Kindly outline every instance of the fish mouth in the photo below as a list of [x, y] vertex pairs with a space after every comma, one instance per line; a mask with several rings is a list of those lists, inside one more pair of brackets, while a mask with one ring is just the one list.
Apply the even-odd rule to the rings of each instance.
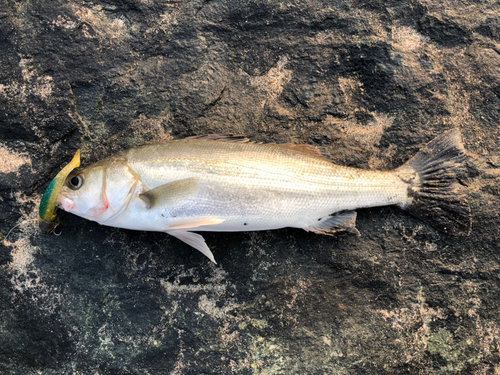
[[75, 206], [75, 201], [68, 193], [64, 192], [59, 195], [59, 196], [57, 200], [58, 205], [63, 208], [64, 211], [70, 212]]

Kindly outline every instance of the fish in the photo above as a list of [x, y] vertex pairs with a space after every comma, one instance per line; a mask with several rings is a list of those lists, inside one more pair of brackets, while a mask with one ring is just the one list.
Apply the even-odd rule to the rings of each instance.
[[316, 146], [295, 144], [266, 144], [251, 142], [247, 137], [228, 134], [216, 134], [184, 138], [125, 150], [80, 170], [73, 171], [67, 178], [57, 200], [58, 206], [68, 212], [103, 225], [142, 231], [156, 231], [168, 233], [198, 250], [215, 263], [214, 256], [199, 231], [224, 232], [269, 230], [287, 227], [300, 228], [313, 233], [331, 235], [343, 230], [360, 236], [356, 226], [356, 209], [380, 206], [396, 205], [439, 230], [453, 235], [467, 236], [471, 233], [472, 220], [469, 202], [457, 179], [457, 174], [462, 168], [466, 155], [459, 130], [453, 129], [439, 135], [399, 168], [386, 171], [360, 169], [336, 165], [323, 155]]

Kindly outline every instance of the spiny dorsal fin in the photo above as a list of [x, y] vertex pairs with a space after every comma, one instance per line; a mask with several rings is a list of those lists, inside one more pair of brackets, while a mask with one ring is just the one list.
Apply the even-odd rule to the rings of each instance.
[[202, 135], [192, 136], [184, 138], [184, 139], [189, 140], [193, 139], [200, 140], [209, 140], [218, 141], [233, 142], [246, 143], [250, 142], [250, 139], [249, 139], [244, 136], [231, 134], [232, 133], [227, 133], [229, 134], [216, 134]]

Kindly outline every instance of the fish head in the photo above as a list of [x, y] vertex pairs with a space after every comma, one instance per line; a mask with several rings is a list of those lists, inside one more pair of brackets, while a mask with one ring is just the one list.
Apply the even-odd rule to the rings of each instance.
[[97, 218], [101, 209], [105, 204], [102, 193], [104, 185], [105, 176], [105, 167], [101, 166], [91, 167], [71, 173], [67, 178], [58, 198], [58, 203], [60, 207], [66, 211], [91, 220]]
[[123, 160], [108, 159], [97, 163], [80, 171], [74, 172], [68, 176], [58, 198], [58, 203], [61, 208], [78, 216], [104, 224], [108, 224], [109, 220], [126, 207], [134, 192], [134, 187], [138, 180]]

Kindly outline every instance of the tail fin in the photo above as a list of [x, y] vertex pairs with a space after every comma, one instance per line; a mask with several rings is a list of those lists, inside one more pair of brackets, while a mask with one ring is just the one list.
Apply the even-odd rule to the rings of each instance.
[[469, 203], [465, 194], [460, 191], [456, 178], [456, 173], [460, 169], [465, 158], [465, 153], [459, 130], [450, 130], [439, 136], [429, 143], [412, 158], [397, 170], [401, 178], [411, 184], [408, 191], [409, 203], [402, 208], [440, 230], [453, 235], [468, 236], [471, 230], [472, 222]]

